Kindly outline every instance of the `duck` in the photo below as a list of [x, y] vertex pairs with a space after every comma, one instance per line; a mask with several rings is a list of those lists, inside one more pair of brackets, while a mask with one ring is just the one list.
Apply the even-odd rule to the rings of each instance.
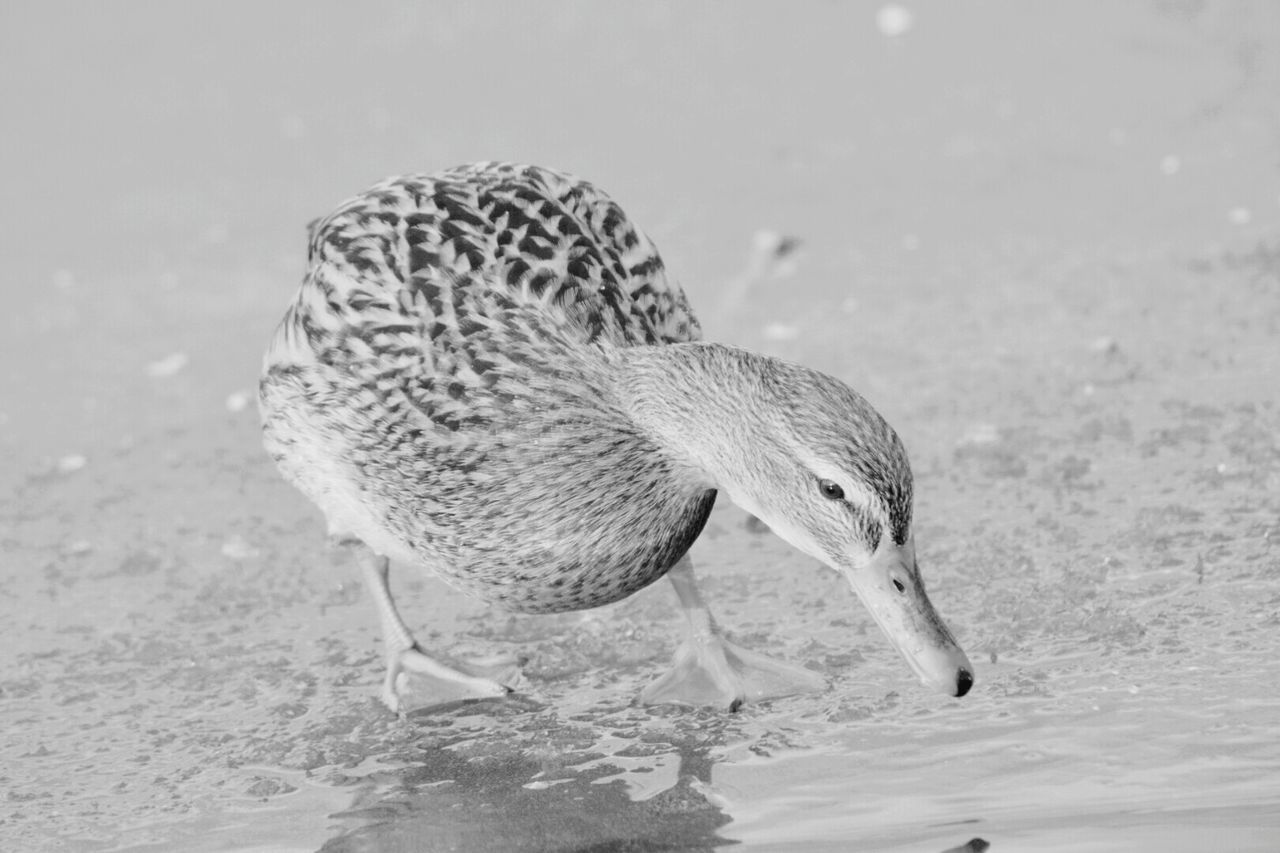
[[973, 666], [928, 598], [916, 558], [912, 525], [913, 481], [906, 451], [896, 432], [865, 398], [836, 378], [798, 364], [705, 339], [685, 293], [670, 276], [654, 244], [606, 193], [572, 174], [533, 165], [490, 161], [382, 180], [310, 225], [306, 273], [265, 351], [258, 395], [264, 446], [285, 479], [321, 509], [331, 538], [351, 544], [380, 622], [386, 665], [380, 697], [389, 710], [404, 713], [406, 694], [417, 679], [438, 679], [466, 698], [504, 697], [517, 678], [496, 676], [480, 663], [450, 659], [419, 644], [395, 605], [389, 584], [391, 562], [428, 569], [457, 589], [510, 611], [555, 613], [601, 607], [669, 577], [679, 604], [684, 632], [670, 667], [640, 693], [640, 703], [740, 708], [741, 704], [826, 689], [824, 676], [728, 640], [699, 591], [689, 553], [721, 492], [797, 549], [839, 572], [922, 682], [948, 695], [964, 696], [974, 683]]

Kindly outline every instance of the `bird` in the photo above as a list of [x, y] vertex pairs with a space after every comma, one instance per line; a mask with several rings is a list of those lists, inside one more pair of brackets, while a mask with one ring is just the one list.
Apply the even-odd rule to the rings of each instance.
[[973, 685], [973, 667], [928, 598], [917, 563], [912, 529], [913, 477], [900, 437], [868, 401], [843, 382], [814, 369], [706, 339], [682, 289], [670, 276], [654, 244], [606, 193], [572, 174], [533, 165], [490, 161], [382, 180], [310, 224], [306, 273], [265, 351], [258, 395], [264, 446], [282, 474], [323, 512], [331, 538], [352, 544], [380, 621], [386, 668], [380, 696], [386, 707], [404, 714], [406, 693], [417, 678], [438, 678], [470, 699], [505, 696], [513, 679], [496, 677], [477, 663], [449, 659], [420, 645], [395, 605], [389, 586], [390, 561], [429, 569], [452, 586], [505, 609], [539, 614], [583, 610], [618, 601], [667, 576], [675, 589], [685, 630], [669, 669], [640, 692], [640, 703], [740, 708], [745, 703], [826, 689], [823, 675], [745, 648], [728, 639], [698, 590], [689, 553], [721, 492], [789, 543], [842, 574], [925, 685], [962, 697]]

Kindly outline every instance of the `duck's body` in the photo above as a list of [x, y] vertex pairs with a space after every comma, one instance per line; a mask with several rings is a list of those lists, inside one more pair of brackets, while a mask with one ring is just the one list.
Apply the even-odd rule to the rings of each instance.
[[[323, 508], [335, 533], [354, 535], [387, 556], [429, 565], [462, 589], [515, 610], [546, 612], [595, 607], [623, 598], [665, 574], [701, 532], [715, 496], [636, 430], [617, 394], [618, 348], [693, 341], [700, 332], [681, 290], [670, 283], [650, 242], [630, 225], [615, 204], [587, 184], [544, 169], [481, 163], [432, 176], [385, 181], [314, 225], [310, 247], [311, 271], [271, 345], [261, 389], [267, 447], [289, 479]], [[628, 485], [621, 489], [600, 489], [611, 481]]]
[[[876, 503], [851, 521], [902, 548], [910, 536], [910, 471], [896, 436], [859, 396], [821, 374], [730, 348], [698, 343], [701, 332], [681, 289], [668, 280], [657, 251], [609, 198], [587, 183], [547, 169], [484, 162], [436, 174], [388, 180], [343, 205], [312, 226], [308, 274], [267, 351], [260, 391], [266, 446], [284, 474], [324, 511], [332, 534], [362, 540], [383, 562], [372, 573], [388, 638], [390, 703], [394, 706], [399, 655], [419, 656], [418, 670], [433, 666], [395, 614], [386, 585], [386, 557], [427, 565], [460, 588], [511, 609], [543, 613], [593, 607], [623, 598], [664, 575], [681, 560], [707, 520], [718, 486], [786, 534], [795, 512], [770, 519], [772, 496], [757, 480], [779, 462], [766, 452], [791, 437], [825, 448], [826, 434], [810, 436], [770, 406], [814, 406], [815, 418], [845, 419], [853, 444], [832, 451], [837, 467], [858, 475], [850, 490], [876, 492]], [[686, 608], [698, 606], [696, 592], [680, 593]], [[757, 440], [766, 458], [749, 458]]]

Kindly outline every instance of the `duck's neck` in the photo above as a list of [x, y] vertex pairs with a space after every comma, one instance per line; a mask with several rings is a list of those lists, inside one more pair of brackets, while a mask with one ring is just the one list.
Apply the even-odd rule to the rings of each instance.
[[617, 389], [623, 405], [638, 429], [685, 468], [690, 478], [701, 487], [724, 490], [732, 500], [750, 511], [754, 502], [742, 487], [744, 475], [755, 457], [761, 456], [778, 433], [771, 420], [777, 417], [776, 405], [770, 404], [779, 361], [748, 351], [714, 343], [688, 343], [662, 346], [628, 348], [619, 355]]

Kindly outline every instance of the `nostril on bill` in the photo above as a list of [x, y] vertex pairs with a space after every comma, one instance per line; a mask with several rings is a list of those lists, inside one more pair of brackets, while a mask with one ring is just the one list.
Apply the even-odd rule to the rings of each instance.
[[963, 697], [968, 693], [974, 682], [973, 674], [968, 670], [962, 668], [958, 670], [956, 684], [956, 691], [954, 695], [957, 697]]

